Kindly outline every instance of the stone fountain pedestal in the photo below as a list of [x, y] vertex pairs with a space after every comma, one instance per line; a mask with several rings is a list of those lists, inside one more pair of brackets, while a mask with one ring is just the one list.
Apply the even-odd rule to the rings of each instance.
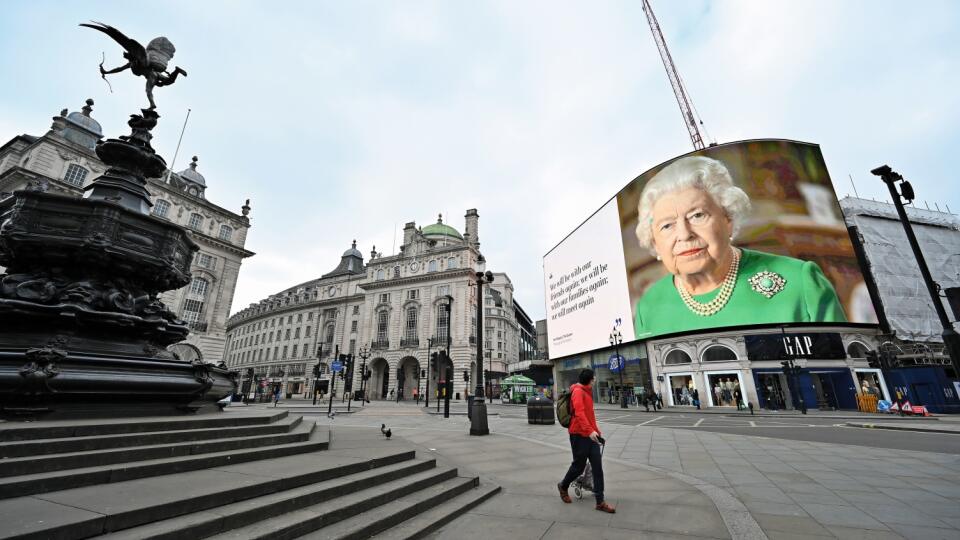
[[87, 188], [84, 200], [36, 191], [18, 191], [0, 202], [0, 265], [7, 269], [0, 277], [0, 417], [7, 419], [62, 418], [180, 414], [216, 409], [216, 401], [236, 391], [237, 374], [208, 364], [180, 362], [165, 348], [188, 337], [188, 327], [157, 298], [161, 292], [182, 287], [191, 282], [190, 263], [198, 248], [183, 228], [150, 214], [146, 178], [162, 176], [167, 171], [165, 161], [150, 147], [151, 131], [159, 117], [154, 110], [143, 110], [143, 115], [130, 115], [131, 135], [100, 142], [95, 151], [110, 169]]

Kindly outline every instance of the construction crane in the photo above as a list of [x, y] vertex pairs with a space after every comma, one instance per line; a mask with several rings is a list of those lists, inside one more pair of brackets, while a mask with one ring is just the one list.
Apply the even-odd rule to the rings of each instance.
[[699, 118], [683, 84], [669, 51], [659, 25], [648, 0], [642, 0], [642, 6], [665, 68], [679, 106], [691, 140], [696, 151], [705, 147], [699, 127], [704, 124]]

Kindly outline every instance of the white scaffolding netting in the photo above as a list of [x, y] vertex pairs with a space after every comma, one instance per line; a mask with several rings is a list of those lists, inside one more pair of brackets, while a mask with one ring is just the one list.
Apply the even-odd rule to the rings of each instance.
[[[941, 342], [942, 328], [896, 210], [892, 204], [847, 197], [840, 201], [847, 225], [856, 227], [860, 235], [870, 271], [877, 286], [886, 318], [894, 335], [903, 341]], [[948, 213], [907, 207], [907, 213], [933, 279], [943, 288], [960, 286], [960, 218]], [[955, 318], [943, 297], [942, 302], [950, 318]]]

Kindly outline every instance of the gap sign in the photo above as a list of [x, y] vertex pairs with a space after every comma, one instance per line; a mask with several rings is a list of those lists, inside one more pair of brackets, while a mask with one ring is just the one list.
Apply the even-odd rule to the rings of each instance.
[[840, 333], [783, 333], [778, 334], [748, 335], [744, 336], [748, 357], [750, 361], [804, 359], [846, 359], [846, 354]]

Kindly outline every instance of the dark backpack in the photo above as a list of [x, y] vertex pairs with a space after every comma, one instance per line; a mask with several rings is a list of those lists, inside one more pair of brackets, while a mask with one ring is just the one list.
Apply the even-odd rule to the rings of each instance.
[[556, 410], [556, 414], [559, 424], [563, 427], [567, 428], [570, 426], [573, 416], [573, 409], [571, 399], [572, 393], [569, 389], [561, 393], [555, 404]]

